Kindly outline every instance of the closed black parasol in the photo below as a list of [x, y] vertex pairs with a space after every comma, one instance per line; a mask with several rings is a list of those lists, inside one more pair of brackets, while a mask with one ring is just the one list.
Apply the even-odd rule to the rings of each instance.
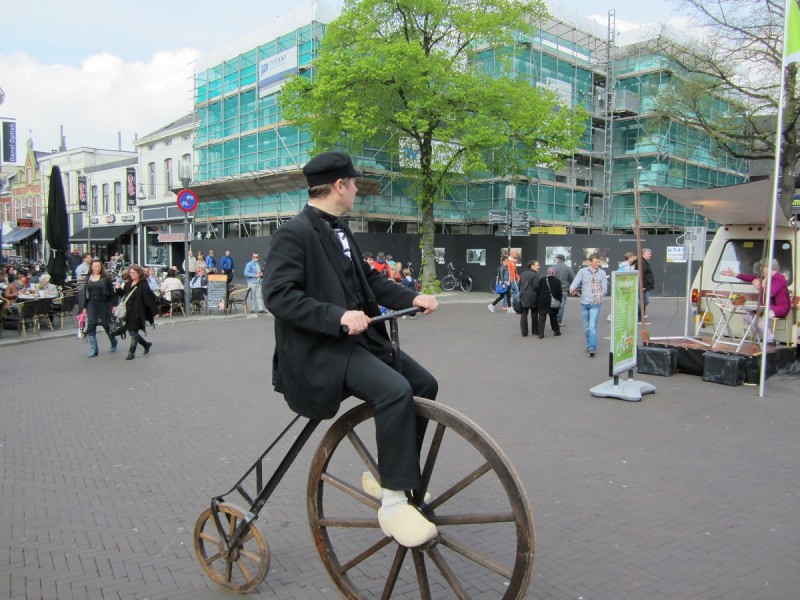
[[48, 210], [46, 218], [46, 238], [53, 254], [48, 262], [47, 271], [50, 275], [52, 283], [59, 286], [64, 284], [68, 270], [67, 261], [67, 256], [69, 240], [68, 221], [66, 206], [66, 201], [60, 169], [58, 166], [52, 166], [48, 199]]

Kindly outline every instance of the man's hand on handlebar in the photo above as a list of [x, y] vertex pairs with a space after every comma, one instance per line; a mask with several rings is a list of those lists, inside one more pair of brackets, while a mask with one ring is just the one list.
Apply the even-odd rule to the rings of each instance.
[[433, 312], [438, 309], [438, 302], [433, 295], [426, 295], [422, 294], [415, 297], [413, 302], [413, 306], [421, 307], [423, 310], [422, 314], [427, 315]]
[[350, 335], [357, 335], [364, 332], [368, 327], [370, 323], [370, 319], [363, 311], [353, 310], [349, 310], [343, 314], [340, 320], [340, 324], [343, 331]]

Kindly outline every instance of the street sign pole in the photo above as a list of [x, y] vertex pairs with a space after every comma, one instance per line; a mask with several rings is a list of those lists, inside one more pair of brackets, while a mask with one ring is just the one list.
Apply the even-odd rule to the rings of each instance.
[[191, 306], [189, 268], [189, 213], [194, 211], [197, 207], [198, 199], [192, 190], [188, 189], [188, 186], [191, 181], [190, 177], [181, 177], [182, 183], [185, 187], [177, 194], [177, 205], [184, 213], [184, 257], [185, 266], [184, 289], [184, 309], [186, 316], [191, 316]]

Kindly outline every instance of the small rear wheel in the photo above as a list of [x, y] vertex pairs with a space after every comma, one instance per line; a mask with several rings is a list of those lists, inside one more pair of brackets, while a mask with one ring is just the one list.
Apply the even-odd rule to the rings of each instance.
[[244, 511], [235, 505], [228, 503], [220, 503], [217, 508], [224, 532], [219, 532], [211, 508], [206, 509], [199, 517], [196, 523], [194, 533], [194, 544], [198, 559], [203, 569], [210, 578], [228, 591], [243, 593], [249, 592], [260, 584], [268, 572], [270, 560], [270, 552], [267, 544], [253, 521], [248, 523], [238, 542], [233, 548], [229, 549], [227, 542], [245, 517]]
[[462, 280], [461, 287], [461, 289], [465, 292], [470, 292], [472, 288], [473, 284], [472, 279], [471, 277], [467, 277], [466, 279]]
[[457, 283], [456, 278], [452, 275], [449, 274], [441, 279], [440, 285], [441, 289], [445, 291], [451, 291], [456, 288]]
[[422, 598], [466, 598], [489, 597], [507, 600], [524, 598], [533, 572], [535, 537], [530, 505], [517, 473], [500, 448], [477, 424], [449, 407], [431, 401], [416, 398], [417, 415], [428, 420], [426, 439], [421, 452], [422, 489], [416, 491], [415, 504], [437, 527], [440, 536], [420, 548], [405, 548], [383, 534], [376, 519], [380, 501], [361, 489], [361, 473], [368, 470], [379, 480], [374, 442], [375, 434], [372, 409], [366, 402], [348, 411], [329, 428], [315, 452], [309, 474], [307, 499], [310, 526], [321, 560], [336, 586], [348, 599], [390, 598], [393, 592], [417, 595]]

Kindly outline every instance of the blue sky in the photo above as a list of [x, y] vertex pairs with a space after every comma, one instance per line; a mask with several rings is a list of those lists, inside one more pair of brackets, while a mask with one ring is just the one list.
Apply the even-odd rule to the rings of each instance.
[[[36, 149], [45, 151], [58, 147], [59, 125], [64, 125], [68, 147], [86, 146], [116, 149], [118, 132], [122, 133], [123, 149], [131, 149], [135, 134], [144, 135], [191, 111], [193, 62], [201, 55], [227, 45], [282, 14], [305, 3], [276, 0], [192, 0], [145, 0], [124, 4], [114, 0], [38, 0], [34, 3], [22, 2], [7, 3], [3, 10], [3, 34], [0, 38], [0, 85], [7, 97], [0, 109], [0, 116], [17, 120], [18, 156], [24, 156], [24, 144], [30, 134]], [[673, 3], [666, 0], [555, 0], [559, 5], [584, 17], [595, 17], [605, 28], [608, 10], [615, 9], [618, 31], [644, 23], [668, 22], [673, 16]], [[328, 1], [340, 5], [340, 0]]]

